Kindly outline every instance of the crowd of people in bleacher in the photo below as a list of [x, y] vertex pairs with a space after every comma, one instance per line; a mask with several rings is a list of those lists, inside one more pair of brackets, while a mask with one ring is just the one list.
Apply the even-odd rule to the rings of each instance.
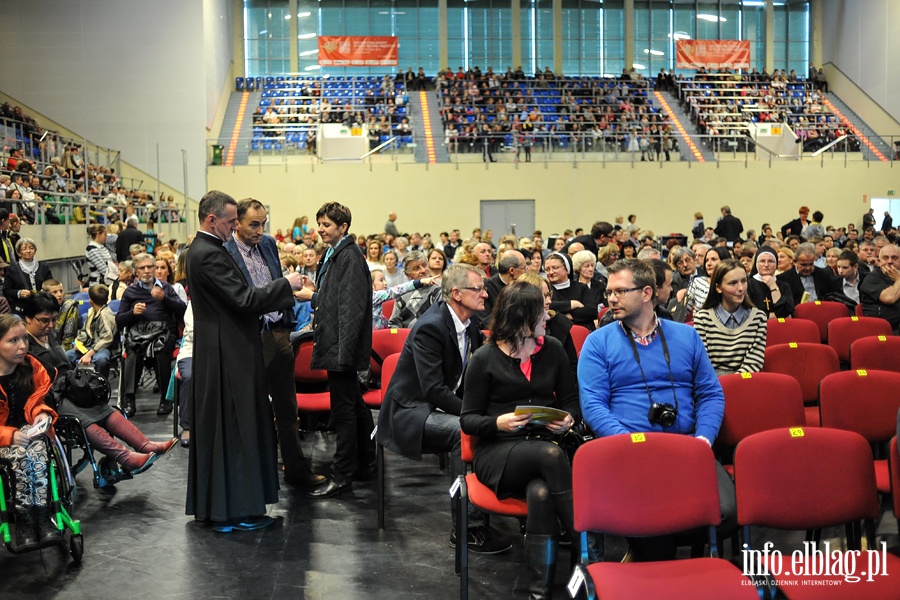
[[3, 105], [0, 109], [0, 124], [5, 125], [6, 132], [0, 152], [0, 204], [26, 224], [44, 223], [57, 224], [65, 221], [78, 224], [124, 222], [130, 215], [137, 215], [141, 222], [179, 222], [181, 215], [172, 195], [156, 197], [154, 193], [126, 185], [111, 166], [91, 164], [82, 145], [41, 128], [36, 121], [19, 108]]

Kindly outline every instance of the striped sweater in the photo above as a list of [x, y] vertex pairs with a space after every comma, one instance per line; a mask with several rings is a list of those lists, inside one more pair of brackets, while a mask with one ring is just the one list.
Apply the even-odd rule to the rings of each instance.
[[767, 328], [767, 314], [754, 307], [749, 316], [741, 326], [733, 330], [727, 329], [716, 316], [714, 309], [702, 309], [694, 313], [694, 326], [703, 342], [717, 375], [744, 372], [757, 372], [761, 370], [764, 362]]

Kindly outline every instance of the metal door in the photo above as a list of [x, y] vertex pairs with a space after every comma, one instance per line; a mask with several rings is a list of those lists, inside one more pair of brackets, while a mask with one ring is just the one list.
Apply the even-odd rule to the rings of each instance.
[[493, 240], [495, 244], [503, 235], [513, 233], [517, 238], [526, 237], [531, 237], [535, 228], [535, 209], [534, 200], [481, 200], [480, 206], [481, 216], [480, 223], [483, 233], [490, 228], [493, 232]]

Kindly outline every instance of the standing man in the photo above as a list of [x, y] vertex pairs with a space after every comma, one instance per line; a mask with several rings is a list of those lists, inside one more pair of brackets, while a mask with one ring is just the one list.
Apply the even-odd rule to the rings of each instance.
[[[295, 384], [293, 375], [294, 353], [289, 337], [297, 322], [292, 309], [265, 313], [260, 320], [263, 356], [265, 365], [265, 377], [274, 415], [278, 441], [284, 466], [284, 478], [286, 483], [302, 487], [310, 487], [320, 484], [326, 479], [322, 476], [313, 474], [304, 458], [298, 435], [299, 429]], [[255, 288], [264, 288], [282, 276], [275, 239], [263, 233], [268, 214], [262, 203], [254, 199], [240, 200], [237, 206], [238, 225], [231, 238], [224, 246], [240, 270], [247, 284]], [[306, 291], [307, 296], [311, 297], [311, 292]]]
[[609, 243], [613, 241], [613, 235], [614, 227], [609, 222], [599, 221], [593, 224], [589, 235], [580, 235], [571, 240], [564, 248], [563, 250], [567, 252], [569, 248], [569, 244], [580, 243], [585, 250], [590, 250], [595, 256], [600, 248], [604, 247]]
[[862, 230], [865, 232], [869, 227], [874, 228], [876, 220], [874, 216], [874, 208], [870, 208], [862, 217]]
[[[724, 394], [700, 337], [692, 327], [659, 318], [653, 310], [657, 293], [655, 269], [644, 261], [624, 258], [610, 266], [607, 295], [610, 311], [618, 323], [602, 328], [588, 336], [579, 359], [578, 376], [583, 417], [597, 436], [604, 437], [623, 433], [662, 432], [692, 436], [712, 445], [718, 433], [724, 413]], [[720, 501], [724, 524], [731, 526], [736, 515], [734, 486], [725, 470], [717, 464]], [[674, 541], [669, 537], [649, 543], [631, 540], [631, 549], [638, 560], [663, 558], [660, 554], [674, 556]]]
[[385, 233], [393, 235], [395, 238], [401, 236], [395, 224], [397, 217], [396, 212], [389, 212], [388, 220], [385, 225]]
[[730, 207], [726, 205], [721, 208], [721, 212], [722, 216], [719, 220], [714, 231], [719, 236], [724, 237], [730, 246], [741, 237], [743, 230], [742, 222], [737, 217], [733, 216]]
[[127, 260], [131, 257], [130, 248], [133, 244], [143, 244], [144, 238], [143, 234], [138, 229], [138, 220], [137, 216], [133, 215], [126, 220], [126, 228], [118, 234], [116, 241], [115, 252], [117, 261], [122, 261]]
[[212, 522], [216, 532], [257, 529], [272, 524], [272, 519], [265, 516], [266, 505], [277, 502], [278, 480], [274, 425], [263, 378], [265, 371], [260, 333], [259, 315], [271, 311], [289, 309], [293, 304], [292, 290], [302, 286], [302, 276], [296, 273], [277, 279], [264, 288], [250, 287], [224, 247], [237, 223], [237, 205], [234, 199], [220, 191], [210, 191], [201, 200], [198, 212], [200, 227], [188, 253], [187, 271], [194, 321], [194, 336], [192, 400], [193, 408], [186, 505], [186, 513], [199, 521]]

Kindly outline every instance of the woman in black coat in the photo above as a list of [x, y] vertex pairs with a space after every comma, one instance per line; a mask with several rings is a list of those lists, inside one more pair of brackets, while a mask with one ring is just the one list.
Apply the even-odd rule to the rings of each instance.
[[336, 448], [329, 479], [318, 488], [308, 493], [311, 498], [329, 498], [351, 490], [353, 475], [363, 475], [371, 471], [374, 460], [374, 445], [370, 437], [374, 424], [370, 411], [364, 404], [356, 373], [368, 367], [372, 343], [372, 290], [371, 275], [362, 251], [347, 233], [352, 219], [350, 210], [341, 204], [330, 202], [317, 211], [318, 234], [329, 247], [317, 268], [317, 291], [312, 300], [315, 311], [312, 368], [327, 370], [331, 404], [331, 416], [336, 432]]
[[13, 309], [18, 315], [22, 313], [26, 299], [36, 292], [41, 291], [43, 282], [53, 278], [50, 268], [36, 259], [37, 245], [33, 239], [27, 238], [20, 238], [15, 247], [16, 254], [20, 257], [18, 263], [10, 265], [6, 270], [3, 285], [3, 293]]
[[[525, 496], [528, 508], [525, 542], [528, 590], [533, 598], [549, 598], [555, 568], [560, 521], [572, 539], [573, 552], [577, 552], [578, 540], [574, 527], [571, 468], [565, 452], [554, 441], [574, 425], [580, 415], [577, 386], [562, 344], [544, 333], [548, 315], [542, 293], [531, 283], [518, 281], [506, 286], [500, 295], [492, 313], [490, 342], [477, 350], [468, 362], [460, 426], [467, 434], [479, 436], [474, 459], [474, 470], [480, 481], [500, 497]], [[543, 421], [526, 414], [518, 414], [517, 406], [554, 407], [562, 412], [554, 418]]]
[[769, 318], [788, 318], [793, 316], [795, 307], [790, 287], [787, 283], [777, 280], [775, 274], [777, 266], [777, 255], [771, 247], [763, 246], [756, 253], [754, 260], [748, 287], [748, 295], [754, 306], [767, 313]]

